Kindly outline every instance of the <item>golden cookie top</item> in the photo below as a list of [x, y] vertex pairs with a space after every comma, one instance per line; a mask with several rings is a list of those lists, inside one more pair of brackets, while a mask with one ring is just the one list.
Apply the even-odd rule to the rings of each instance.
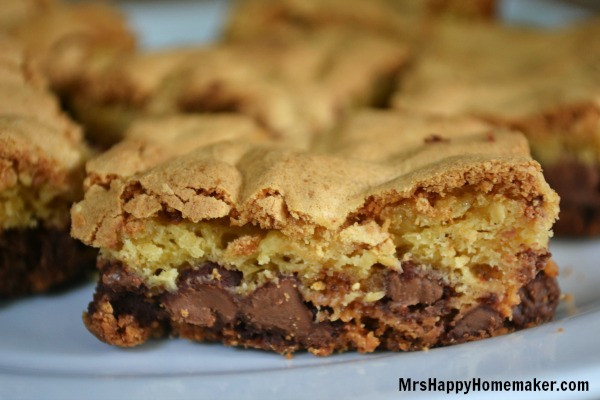
[[104, 66], [116, 57], [132, 51], [135, 43], [133, 35], [127, 26], [124, 18], [116, 9], [104, 4], [93, 3], [70, 4], [52, 0], [8, 0], [3, 2], [0, 8], [0, 31], [11, 36], [21, 44], [28, 60], [47, 78], [53, 89], [63, 92], [82, 82], [93, 71]]
[[311, 136], [329, 129], [352, 107], [375, 103], [389, 92], [397, 72], [407, 62], [409, 55], [407, 46], [387, 38], [345, 29], [329, 29], [305, 35], [290, 34], [235, 44], [222, 44], [204, 48], [171, 50], [132, 56], [106, 70], [88, 85], [84, 93], [75, 100], [76, 106], [85, 109], [90, 106], [130, 110], [138, 116], [182, 113], [231, 111], [249, 115], [265, 127], [275, 136], [298, 142], [310, 142]]
[[[144, 220], [168, 216], [195, 222], [227, 217], [232, 225], [254, 224], [266, 229], [277, 229], [288, 235], [309, 235], [317, 230], [335, 230], [362, 216], [372, 218], [385, 206], [425, 194], [449, 196], [466, 187], [485, 193], [492, 191], [533, 204], [543, 204], [548, 213], [540, 218], [554, 220], [557, 210], [557, 196], [545, 183], [538, 164], [530, 158], [526, 139], [518, 133], [490, 128], [485, 123], [464, 119], [440, 120], [381, 111], [364, 111], [355, 116], [333, 136], [325, 138], [309, 149], [295, 148], [274, 142], [257, 140], [253, 129], [226, 134], [215, 128], [214, 135], [226, 140], [203, 142], [186, 146], [188, 151], [183, 153], [177, 135], [170, 135], [174, 140], [160, 139], [163, 156], [155, 156], [156, 140], [144, 134], [129, 138], [102, 158], [89, 164], [89, 185], [84, 200], [72, 207], [73, 235], [87, 243], [98, 247], [119, 248], [121, 235], [140, 229]], [[110, 162], [130, 153], [139, 140], [148, 140], [150, 151], [139, 151], [135, 167], [122, 169], [119, 162]]]
[[600, 41], [593, 38], [600, 38], [600, 24], [598, 20], [554, 31], [511, 28], [496, 25], [470, 24], [440, 24], [434, 37], [417, 62], [415, 68], [405, 75], [400, 89], [395, 96], [394, 103], [400, 109], [446, 115], [469, 114], [504, 119], [523, 117], [570, 104], [600, 103]]
[[[15, 190], [27, 191], [27, 196], [34, 198], [32, 202], [39, 204], [49, 202], [56, 198], [73, 201], [81, 190], [82, 168], [89, 151], [82, 141], [82, 135], [79, 127], [73, 123], [60, 111], [57, 100], [36, 79], [25, 59], [21, 48], [11, 39], [2, 36], [0, 40], [0, 136], [0, 193], [3, 201], [9, 201], [12, 195], [19, 196]], [[3, 222], [4, 213], [0, 213], [0, 227]]]

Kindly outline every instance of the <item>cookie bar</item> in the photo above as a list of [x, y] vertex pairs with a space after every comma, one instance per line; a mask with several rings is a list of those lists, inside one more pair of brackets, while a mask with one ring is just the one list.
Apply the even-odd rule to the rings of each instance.
[[472, 19], [493, 19], [496, 13], [496, 0], [426, 0], [422, 1], [402, 0], [372, 0], [368, 1], [356, 0], [236, 0], [225, 29], [225, 36], [229, 39], [244, 40], [249, 37], [269, 35], [276, 31], [309, 31], [323, 27], [342, 26], [412, 39], [418, 39], [424, 28], [423, 24], [436, 15], [451, 15]]
[[393, 89], [396, 75], [408, 58], [407, 48], [393, 40], [345, 29], [327, 29], [307, 35], [285, 35], [246, 42], [216, 45], [212, 47], [171, 50], [134, 55], [125, 59], [92, 80], [85, 91], [73, 99], [72, 108], [97, 141], [110, 144], [120, 139], [125, 129], [133, 120], [148, 115], [164, 115], [181, 113], [238, 112], [252, 117], [277, 137], [299, 142], [310, 142], [314, 135], [330, 129], [353, 107], [360, 105], [376, 105], [385, 103]]
[[95, 252], [72, 239], [69, 234], [69, 210], [72, 202], [80, 198], [84, 162], [90, 153], [82, 141], [80, 129], [60, 112], [57, 100], [45, 90], [33, 69], [25, 63], [22, 50], [10, 39], [0, 36], [0, 237], [0, 298], [35, 292], [41, 292], [79, 276], [88, 268], [94, 265]]
[[439, 32], [411, 71], [404, 76], [401, 86], [393, 101], [395, 107], [412, 112], [430, 112], [440, 115], [474, 115], [501, 126], [516, 128], [524, 132], [529, 140], [534, 158], [539, 161], [549, 182], [561, 195], [561, 214], [554, 231], [562, 235], [600, 235], [600, 149], [598, 138], [600, 131], [600, 71], [597, 67], [600, 57], [600, 43], [589, 38], [600, 37], [600, 24], [595, 21], [556, 31], [535, 31], [478, 25], [462, 26], [449, 24], [439, 27]]
[[524, 136], [471, 119], [432, 119], [383, 111], [362, 111], [331, 135], [324, 136], [309, 150], [260, 139], [254, 130], [226, 124], [211, 128], [210, 142], [203, 137], [207, 130], [200, 127], [196, 144], [189, 124], [182, 147], [174, 120], [148, 123], [146, 129], [134, 128], [135, 134], [89, 164], [85, 199], [72, 207], [73, 236], [100, 250], [98, 287], [84, 318], [87, 328], [102, 341], [119, 346], [135, 346], [157, 336], [174, 335], [200, 341], [220, 341], [228, 345], [270, 350], [285, 354], [304, 349], [321, 356], [337, 351], [412, 350], [476, 340], [549, 321], [559, 300], [555, 265], [549, 260], [548, 241], [558, 210], [558, 197], [545, 182], [538, 163], [531, 159]]
[[133, 34], [127, 26], [124, 18], [115, 8], [99, 3], [89, 3], [69, 4], [65, 2], [45, 0], [5, 0], [0, 7], [0, 30], [18, 40], [25, 50], [27, 59], [38, 68], [48, 81], [52, 89], [62, 95], [71, 90], [75, 90], [97, 70], [112, 62], [116, 58], [133, 51], [135, 43]]

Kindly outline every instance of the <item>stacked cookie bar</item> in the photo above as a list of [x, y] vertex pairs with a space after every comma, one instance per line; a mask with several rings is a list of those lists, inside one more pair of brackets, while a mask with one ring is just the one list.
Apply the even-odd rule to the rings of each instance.
[[75, 88], [85, 76], [121, 54], [131, 50], [133, 36], [125, 28], [121, 16], [106, 6], [84, 4], [68, 5], [46, 0], [6, 0], [0, 7], [0, 44], [2, 56], [0, 64], [0, 298], [7, 298], [33, 292], [42, 292], [72, 281], [94, 267], [97, 252], [70, 238], [70, 219], [69, 210], [73, 202], [80, 199], [83, 193], [84, 163], [93, 154], [84, 141], [81, 129], [61, 111], [58, 98], [51, 93], [50, 89], [62, 94]]
[[435, 37], [413, 67], [401, 80], [401, 87], [393, 99], [394, 106], [404, 111], [442, 115], [472, 115], [488, 121], [495, 125], [516, 128], [525, 133], [531, 145], [533, 157], [542, 164], [547, 179], [561, 197], [561, 216], [554, 230], [560, 235], [600, 235], [600, 148], [597, 143], [600, 132], [600, 72], [597, 66], [600, 60], [600, 46], [598, 41], [592, 39], [600, 36], [600, 24], [595, 20], [580, 25], [549, 32], [484, 25], [439, 24]]
[[[99, 262], [101, 275], [93, 302], [84, 318], [89, 330], [103, 341], [122, 346], [137, 345], [152, 337], [173, 334], [199, 341], [207, 340], [286, 353], [304, 349], [320, 355], [354, 348], [366, 353], [376, 349], [411, 350], [483, 338], [537, 324], [551, 318], [558, 299], [554, 264], [549, 260], [548, 237], [558, 211], [558, 198], [545, 182], [538, 164], [529, 157], [527, 142], [523, 136], [468, 119], [438, 120], [383, 111], [362, 112], [353, 117], [334, 135], [323, 139], [317, 149], [301, 149], [260, 138], [250, 121], [205, 116], [183, 130], [182, 121], [170, 120], [134, 127], [130, 137], [88, 165], [87, 194], [72, 210], [74, 236], [101, 250]], [[183, 147], [179, 133], [187, 138]]]
[[0, 43], [2, 57], [0, 61], [0, 189], [0, 298], [31, 292], [40, 292], [82, 274], [86, 267], [94, 264], [95, 252], [79, 243], [69, 235], [69, 209], [73, 201], [81, 197], [84, 163], [90, 154], [82, 139], [81, 130], [59, 110], [57, 100], [40, 84], [41, 80], [27, 63], [21, 48], [8, 38], [2, 36]]

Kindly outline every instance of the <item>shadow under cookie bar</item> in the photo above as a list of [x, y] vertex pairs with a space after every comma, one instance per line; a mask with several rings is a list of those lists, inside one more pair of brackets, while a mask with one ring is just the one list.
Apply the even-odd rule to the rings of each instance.
[[[302, 297], [299, 280], [294, 276], [282, 276], [244, 296], [237, 295], [235, 288], [241, 284], [242, 274], [211, 263], [184, 270], [178, 278], [178, 288], [175, 292], [150, 290], [121, 263], [107, 260], [100, 261], [101, 277], [93, 300], [83, 318], [88, 329], [102, 341], [119, 346], [134, 346], [154, 337], [174, 335], [198, 341], [219, 341], [229, 345], [273, 351], [286, 354], [305, 349], [317, 355], [328, 355], [335, 351], [356, 350], [366, 352], [382, 349], [398, 351], [416, 350], [481, 339], [540, 324], [552, 318], [559, 299], [559, 289], [551, 268], [545, 269], [549, 255], [532, 253], [522, 258], [524, 268], [532, 270], [534, 278], [525, 283], [519, 291], [520, 303], [514, 307], [512, 319], [502, 317], [494, 298], [483, 298], [467, 312], [459, 312], [453, 306], [453, 299], [461, 295], [433, 274], [424, 273], [417, 264], [407, 262], [403, 272], [380, 272], [385, 296], [373, 303], [359, 303], [351, 309], [352, 320], [319, 321], [319, 314], [329, 312]], [[347, 282], [332, 277], [327, 285], [338, 291], [351, 291]]]
[[48, 228], [39, 227], [30, 229], [12, 229], [0, 232], [0, 298], [17, 296], [30, 293], [40, 293], [74, 281], [90, 271], [95, 262], [97, 251], [84, 245], [71, 237], [68, 229]]

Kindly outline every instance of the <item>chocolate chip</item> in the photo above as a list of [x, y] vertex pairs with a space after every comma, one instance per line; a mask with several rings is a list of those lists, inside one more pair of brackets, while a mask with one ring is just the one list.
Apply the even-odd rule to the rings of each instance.
[[443, 297], [444, 287], [441, 281], [430, 274], [425, 273], [415, 265], [411, 263], [404, 263], [402, 273], [393, 272], [388, 275], [387, 294], [394, 302], [404, 306], [410, 306], [420, 304], [429, 305], [434, 303]]
[[502, 325], [503, 319], [495, 309], [488, 305], [480, 305], [465, 314], [461, 319], [457, 321], [453, 329], [448, 334], [450, 339], [460, 342], [479, 337], [484, 337], [495, 330]]
[[278, 285], [270, 283], [258, 289], [248, 298], [243, 307], [243, 313], [249, 323], [263, 329], [271, 330], [275, 328], [293, 336], [304, 337], [308, 336], [313, 325], [312, 316], [309, 309], [303, 302], [294, 280], [283, 278]]
[[174, 321], [183, 322], [205, 327], [213, 327], [217, 322], [221, 325], [232, 323], [235, 319], [238, 308], [232, 296], [222, 286], [207, 284], [201, 284], [193, 288], [189, 287], [180, 290], [173, 294], [164, 295], [163, 304], [165, 308], [169, 313]]
[[519, 294], [521, 299], [521, 303], [513, 309], [513, 315], [512, 322], [517, 328], [522, 328], [538, 324], [551, 319], [558, 304], [560, 292], [557, 283], [555, 279], [546, 275], [544, 271], [540, 271], [535, 279], [531, 281], [528, 285], [520, 289]]

